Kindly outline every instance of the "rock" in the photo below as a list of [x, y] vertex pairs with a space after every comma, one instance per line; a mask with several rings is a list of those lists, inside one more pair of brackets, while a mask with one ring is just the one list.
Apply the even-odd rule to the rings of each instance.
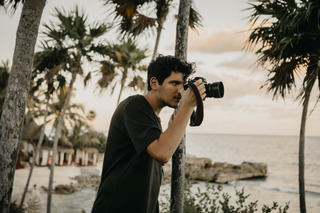
[[60, 184], [62, 185], [57, 185], [55, 188], [55, 193], [60, 194], [70, 194], [74, 192], [75, 191], [75, 187], [74, 189], [73, 185], [64, 185]]
[[265, 177], [267, 173], [267, 165], [263, 163], [243, 162], [242, 164], [238, 165], [229, 164], [225, 163], [216, 163], [211, 166], [207, 171], [202, 174], [200, 173], [204, 171], [199, 171], [200, 174], [198, 178], [196, 176], [196, 179], [200, 179], [199, 178], [213, 182], [220, 183], [225, 183], [236, 180], [254, 178], [261, 177]]
[[[265, 177], [267, 173], [267, 165], [263, 163], [244, 162], [240, 165], [228, 164], [230, 163], [217, 162], [213, 164], [212, 163], [211, 159], [205, 158], [199, 158], [192, 156], [188, 155], [186, 161], [186, 168], [185, 173], [186, 177], [192, 178], [196, 180], [213, 182], [218, 183], [227, 183], [231, 181], [243, 179], [255, 178], [260, 177]], [[171, 163], [164, 165], [164, 179], [166, 183], [171, 175]]]
[[78, 181], [77, 188], [91, 188], [89, 187], [97, 188], [99, 185], [101, 177], [100, 175], [96, 175], [85, 174], [77, 176], [74, 178]]

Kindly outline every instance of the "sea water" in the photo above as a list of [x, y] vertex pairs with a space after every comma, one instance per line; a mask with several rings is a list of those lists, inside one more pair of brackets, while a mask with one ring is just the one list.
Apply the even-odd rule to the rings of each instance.
[[[252, 201], [258, 200], [260, 204], [266, 204], [271, 205], [274, 200], [283, 206], [288, 202], [290, 202], [289, 212], [299, 212], [299, 196], [298, 173], [298, 164], [299, 138], [292, 136], [264, 136], [242, 135], [223, 135], [201, 134], [189, 134], [187, 140], [187, 153], [201, 157], [208, 157], [214, 162], [223, 162], [239, 164], [245, 161], [266, 163], [268, 167], [268, 173], [266, 178], [236, 181], [223, 185], [224, 189], [230, 192], [235, 188], [240, 189], [244, 187], [245, 193], [250, 195], [248, 199]], [[305, 177], [306, 205], [309, 213], [320, 213], [320, 137], [306, 137], [305, 144]]]
[[[244, 189], [245, 194], [250, 195], [247, 199], [247, 203], [258, 200], [258, 208], [260, 213], [263, 204], [271, 206], [274, 200], [283, 207], [290, 201], [289, 213], [299, 213], [298, 163], [299, 138], [292, 136], [269, 136], [235, 135], [203, 134], [187, 134], [186, 149], [187, 153], [199, 157], [206, 157], [212, 159], [213, 162], [224, 162], [228, 163], [239, 164], [245, 161], [266, 163], [268, 167], [268, 173], [266, 178], [234, 181], [227, 184], [222, 184], [223, 190], [232, 196], [235, 196], [235, 189], [240, 190]], [[306, 204], [308, 213], [320, 213], [320, 137], [306, 137], [305, 144], [305, 178]], [[92, 189], [87, 189], [70, 195], [53, 195], [53, 200], [52, 213], [59, 212], [79, 213], [82, 211], [89, 213], [95, 198], [96, 192]], [[161, 187], [161, 196], [170, 193], [170, 184], [166, 184]], [[194, 187], [205, 189], [205, 183], [198, 183]]]

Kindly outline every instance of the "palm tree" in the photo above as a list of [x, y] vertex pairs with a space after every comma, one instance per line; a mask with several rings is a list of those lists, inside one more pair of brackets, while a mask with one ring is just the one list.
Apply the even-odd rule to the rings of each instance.
[[19, 211], [21, 212], [23, 207], [24, 202], [29, 186], [29, 185], [33, 171], [36, 161], [37, 157], [43, 142], [45, 134], [45, 128], [47, 123], [48, 111], [49, 103], [50, 99], [49, 96], [45, 95], [47, 96], [46, 101], [46, 105], [45, 114], [43, 120], [44, 120], [42, 125], [41, 126], [40, 134], [37, 145], [36, 149], [33, 153], [33, 156], [31, 164], [29, 173], [24, 191], [22, 195], [22, 196], [19, 207]]
[[[68, 90], [55, 131], [53, 145], [53, 154], [52, 161], [53, 163], [51, 167], [48, 191], [47, 212], [51, 211], [52, 184], [53, 182], [54, 168], [56, 157], [57, 147], [65, 114], [69, 104], [74, 85], [77, 75], [84, 76], [83, 63], [85, 62], [90, 63], [94, 61], [95, 55], [104, 55], [107, 47], [97, 40], [106, 33], [108, 29], [107, 25], [96, 23], [88, 25], [86, 15], [76, 7], [76, 8], [68, 13], [63, 10], [55, 9], [57, 19], [58, 19], [57, 23], [50, 22], [50, 25], [46, 24], [44, 34], [49, 38], [42, 42], [42, 50], [43, 56], [42, 60], [44, 61], [43, 66], [48, 68], [50, 74], [54, 75], [59, 72], [66, 71], [71, 73], [71, 79], [69, 83]], [[85, 78], [85, 83], [90, 77], [90, 71]]]
[[[32, 117], [37, 118], [43, 117], [43, 123], [40, 127], [40, 134], [36, 148], [33, 154], [32, 162], [26, 184], [20, 203], [19, 208], [21, 212], [23, 207], [24, 202], [32, 175], [38, 154], [41, 148], [44, 139], [46, 126], [48, 122], [49, 124], [48, 117], [54, 111], [50, 105], [50, 100], [55, 90], [56, 91], [60, 91], [65, 85], [66, 81], [65, 77], [60, 74], [55, 72], [55, 66], [50, 71], [45, 65], [49, 62], [45, 60], [48, 52], [39, 52], [35, 54], [34, 61], [34, 69], [32, 73], [32, 83], [31, 88], [29, 92], [29, 99], [33, 107], [28, 110], [32, 113]], [[42, 110], [43, 101], [39, 98], [44, 92], [45, 98], [45, 111]], [[42, 83], [46, 81], [46, 92], [41, 87]], [[38, 109], [33, 109], [35, 105]], [[50, 58], [50, 62], [54, 59]], [[49, 108], [52, 110], [49, 113]], [[54, 85], [54, 81], [56, 85]]]
[[[120, 81], [120, 90], [117, 102], [119, 104], [123, 90], [127, 86], [137, 89], [144, 90], [144, 83], [142, 78], [138, 72], [145, 72], [147, 67], [138, 65], [146, 58], [146, 49], [139, 49], [136, 43], [132, 39], [122, 40], [122, 43], [118, 44], [112, 44], [108, 46], [108, 52], [107, 54], [109, 58], [107, 61], [101, 61], [101, 67], [100, 72], [102, 76], [98, 82], [99, 86], [102, 88], [112, 87], [111, 94], [113, 94], [116, 85]], [[126, 85], [127, 80], [131, 73], [132, 77], [131, 82]], [[119, 78], [116, 77], [119, 76]]]
[[[43, 143], [45, 136], [45, 131], [47, 124], [51, 121], [47, 119], [51, 115], [56, 111], [57, 107], [52, 104], [50, 106], [50, 101], [55, 90], [60, 91], [61, 92], [65, 86], [65, 80], [63, 76], [58, 75], [57, 82], [59, 82], [57, 90], [53, 84], [53, 78], [47, 80], [47, 89], [45, 92], [39, 89], [45, 78], [36, 78], [36, 76], [40, 74], [34, 74], [40, 70], [35, 69], [33, 73], [34, 84], [30, 90], [29, 98], [32, 106], [29, 110], [33, 118], [38, 118], [43, 117], [43, 122], [38, 131], [40, 131], [40, 134], [36, 148], [34, 151], [29, 173], [24, 191], [20, 202], [19, 211], [22, 211], [23, 206], [26, 195], [28, 190], [34, 167], [36, 163], [37, 157]], [[39, 99], [39, 96], [44, 92], [45, 98], [45, 110], [42, 109], [43, 99]], [[27, 106], [29, 109], [28, 105]]]
[[104, 152], [105, 147], [107, 138], [103, 133], [95, 131], [88, 123], [88, 116], [86, 119], [80, 120], [76, 120], [76, 122], [74, 122], [72, 134], [69, 137], [70, 142], [73, 144], [73, 148], [75, 151], [84, 147], [92, 147], [97, 148], [99, 152]]
[[18, 0], [9, 0], [4, 1], [4, 5], [13, 6], [17, 6], [20, 2], [24, 3], [21, 14], [16, 36], [15, 49], [12, 62], [12, 67], [10, 75], [1, 117], [1, 129], [0, 150], [4, 150], [0, 154], [0, 212], [8, 212], [10, 203], [16, 163], [17, 159], [25, 111], [25, 107], [30, 83], [30, 79], [32, 68], [34, 50], [37, 38], [40, 21], [46, 0], [26, 0], [22, 1]]
[[98, 132], [93, 129], [92, 128], [89, 123], [89, 122], [93, 121], [96, 117], [96, 112], [92, 110], [89, 110], [86, 115], [87, 116], [82, 116], [81, 119], [74, 119], [74, 121], [72, 127], [72, 134], [68, 136], [69, 139], [73, 145], [73, 147], [75, 151], [78, 149], [85, 147], [93, 147], [97, 148], [100, 153], [104, 152], [107, 139], [107, 138], [102, 132]]
[[255, 24], [259, 18], [264, 18], [259, 26], [253, 28], [248, 41], [248, 47], [252, 49], [252, 45], [259, 43], [261, 45], [255, 53], [259, 56], [258, 64], [263, 65], [270, 62], [272, 66], [269, 72], [269, 78], [264, 86], [267, 87], [268, 91], [273, 91], [273, 98], [279, 95], [284, 98], [287, 92], [290, 92], [295, 83], [295, 74], [306, 67], [306, 70], [302, 88], [297, 98], [300, 99], [303, 106], [301, 121], [299, 143], [299, 186], [300, 212], [306, 212], [304, 174], [304, 157], [305, 135], [306, 122], [311, 91], [318, 79], [318, 88], [320, 88], [320, 30], [319, 23], [320, 15], [318, 12], [320, 9], [320, 2], [316, 0], [303, 0], [298, 3], [291, 0], [276, 0], [272, 1], [258, 0], [258, 4], [251, 4], [252, 13], [250, 19]]
[[[156, 37], [155, 44], [152, 56], [152, 60], [154, 59], [157, 53], [160, 40], [161, 33], [164, 27], [164, 23], [166, 20], [170, 10], [173, 4], [173, 0], [146, 0], [136, 1], [126, 0], [122, 1], [114, 0], [104, 0], [106, 5], [112, 5], [114, 8], [113, 12], [115, 17], [119, 20], [118, 24], [118, 28], [122, 34], [126, 35], [127, 34], [133, 35], [134, 37], [139, 35], [149, 29], [156, 29]], [[189, 25], [192, 29], [196, 30], [196, 28], [201, 26], [201, 17], [199, 13], [194, 9], [190, 6]], [[156, 14], [156, 17], [152, 16], [151, 17], [143, 13], [147, 11], [146, 8], [153, 8], [154, 12], [151, 14]]]

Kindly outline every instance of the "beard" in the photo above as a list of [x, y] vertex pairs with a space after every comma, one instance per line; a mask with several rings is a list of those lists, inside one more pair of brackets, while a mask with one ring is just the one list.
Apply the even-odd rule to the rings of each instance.
[[173, 102], [168, 102], [163, 100], [163, 102], [162, 100], [163, 106], [165, 106], [176, 109], [177, 108], [178, 108], [181, 98], [182, 97], [176, 97], [172, 100], [176, 100], [176, 102], [172, 101]]

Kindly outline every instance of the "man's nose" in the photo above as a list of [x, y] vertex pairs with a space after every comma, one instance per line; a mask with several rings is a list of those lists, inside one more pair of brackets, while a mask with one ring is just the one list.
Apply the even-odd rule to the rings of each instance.
[[181, 89], [183, 89], [184, 84], [183, 86], [183, 84], [179, 84], [178, 87], [179, 92]]
[[183, 84], [182, 84], [180, 85], [179, 85], [178, 89], [178, 93], [180, 96], [183, 91], [181, 90], [184, 90]]

